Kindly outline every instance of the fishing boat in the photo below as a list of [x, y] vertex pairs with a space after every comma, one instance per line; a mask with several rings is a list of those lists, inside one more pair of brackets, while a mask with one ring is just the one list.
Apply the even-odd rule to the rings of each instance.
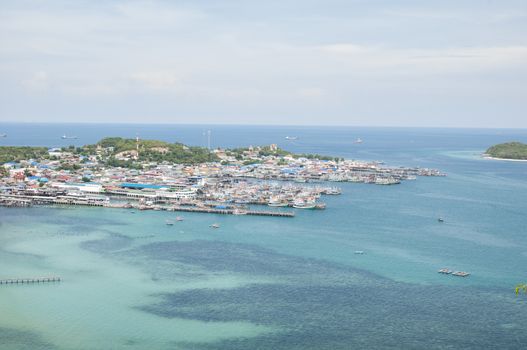
[[354, 142], [355, 144], [359, 144], [363, 142], [364, 141], [360, 138], [357, 138]]
[[65, 134], [60, 138], [65, 139], [77, 139], [77, 136], [68, 136]]
[[296, 199], [293, 203], [293, 207], [299, 209], [314, 209], [316, 208], [316, 204], [314, 201], [306, 200], [299, 198], [301, 199]]
[[462, 277], [466, 277], [470, 275], [470, 273], [462, 271], [457, 271], [452, 273], [453, 276]]
[[341, 194], [341, 190], [338, 188], [332, 187], [334, 188], [327, 188], [324, 193], [327, 195], [339, 195]]
[[400, 182], [399, 180], [392, 177], [377, 177], [374, 183], [378, 185], [390, 185], [399, 184]]
[[299, 138], [295, 136], [286, 136], [285, 139], [288, 140], [296, 140]]
[[357, 250], [353, 253], [359, 255], [363, 255], [364, 253], [365, 252], [361, 250]]
[[282, 198], [276, 197], [272, 197], [269, 199], [268, 206], [273, 207], [284, 207], [288, 206], [288, 205], [287, 201], [280, 199]]
[[220, 225], [218, 223], [214, 223], [209, 226], [210, 227], [215, 229], [220, 228]]
[[439, 221], [437, 222], [444, 222], [444, 219], [441, 217], [440, 216], [437, 220]]
[[165, 223], [165, 224], [170, 226], [174, 225], [174, 222], [170, 220], [166, 220]]
[[438, 270], [438, 273], [445, 274], [451, 274], [453, 271], [446, 268], [441, 268], [443, 269]]
[[176, 221], [180, 222], [178, 221], [182, 221], [185, 219], [183, 217], [178, 216], [176, 217]]
[[273, 207], [287, 207], [288, 205], [288, 203], [284, 201], [285, 202], [270, 202], [269, 201], [268, 206]]

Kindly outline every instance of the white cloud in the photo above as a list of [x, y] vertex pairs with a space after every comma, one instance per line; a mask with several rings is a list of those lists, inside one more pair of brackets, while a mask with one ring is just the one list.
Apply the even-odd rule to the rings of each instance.
[[338, 67], [346, 71], [356, 68], [358, 72], [362, 71], [369, 72], [373, 70], [386, 74], [428, 74], [433, 75], [465, 72], [486, 71], [498, 69], [513, 69], [519, 67], [527, 70], [527, 46], [481, 47], [469, 47], [433, 48], [426, 49], [420, 48], [405, 48], [383, 47], [379, 46], [371, 47], [358, 46], [353, 44], [333, 44], [316, 48], [334, 59], [338, 59]]
[[297, 94], [301, 97], [306, 98], [315, 98], [317, 99], [326, 95], [326, 91], [324, 89], [320, 88], [312, 87], [308, 87], [310, 88], [301, 88], [297, 90]]
[[139, 83], [145, 87], [151, 89], [157, 90], [170, 89], [177, 87], [181, 80], [176, 73], [172, 72], [142, 72], [140, 73], [135, 73], [130, 75], [131, 80]]
[[332, 44], [320, 46], [321, 50], [326, 52], [338, 54], [347, 55], [365, 54], [374, 51], [374, 48], [370, 48], [368, 47], [350, 43], [339, 43], [337, 44]]
[[506, 22], [516, 20], [522, 20], [527, 18], [527, 12], [523, 11], [516, 11], [506, 10], [494, 11], [490, 9], [481, 8], [477, 9], [472, 8], [464, 9], [459, 8], [453, 9], [421, 8], [422, 9], [412, 8], [406, 8], [408, 9], [390, 10], [383, 11], [388, 16], [416, 19], [428, 21], [446, 21], [450, 20], [462, 22], [496, 24], [502, 22]]
[[141, 25], [148, 26], [152, 29], [158, 29], [162, 27], [169, 27], [173, 28], [181, 25], [185, 25], [197, 21], [207, 20], [207, 16], [204, 12], [196, 10], [185, 9], [157, 2], [145, 1], [129, 2], [119, 3], [113, 6], [118, 15], [117, 19], [123, 24], [127, 23], [136, 26]]
[[48, 75], [45, 71], [39, 71], [35, 73], [30, 78], [22, 80], [21, 85], [26, 89], [30, 91], [36, 92], [43, 91], [47, 90], [49, 86], [49, 82]]

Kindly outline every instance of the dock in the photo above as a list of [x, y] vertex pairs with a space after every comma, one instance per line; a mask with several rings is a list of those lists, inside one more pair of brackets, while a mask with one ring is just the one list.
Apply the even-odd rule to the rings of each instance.
[[31, 201], [29, 200], [17, 198], [0, 198], [0, 206], [11, 207], [28, 207], [32, 205]]
[[28, 284], [41, 283], [60, 282], [62, 281], [61, 277], [55, 276], [51, 276], [53, 277], [48, 277], [26, 278], [20, 278], [4, 279], [0, 279], [0, 285], [3, 284]]
[[177, 206], [169, 206], [167, 207], [155, 206], [151, 208], [142, 208], [145, 209], [160, 210], [175, 211], [190, 212], [209, 213], [214, 214], [237, 215], [248, 215], [263, 216], [286, 217], [293, 217], [295, 216], [294, 212], [290, 212], [268, 211], [244, 210], [243, 211], [235, 209], [220, 209], [208, 207]]
[[131, 204], [87, 201], [53, 197], [9, 195], [4, 194], [0, 196], [0, 206], [20, 206], [43, 205], [57, 205], [80, 206], [87, 206], [113, 208], [148, 210], [175, 211], [203, 213], [234, 215], [248, 215], [261, 216], [284, 217], [294, 217], [295, 213], [291, 211], [249, 210], [243, 208], [245, 207], [240, 207], [229, 205], [224, 208], [219, 208], [208, 205], [198, 206], [176, 205], [158, 205], [160, 204], [145, 205], [138, 203]]

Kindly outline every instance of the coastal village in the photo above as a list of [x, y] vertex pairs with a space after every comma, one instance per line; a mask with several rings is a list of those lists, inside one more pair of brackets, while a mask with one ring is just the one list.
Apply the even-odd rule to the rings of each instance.
[[438, 170], [421, 168], [388, 167], [379, 162], [366, 162], [316, 155], [298, 155], [282, 150], [276, 145], [230, 149], [210, 149], [151, 140], [107, 138], [94, 145], [60, 148], [14, 147], [4, 148], [0, 156], [0, 205], [7, 206], [53, 205], [83, 205], [146, 210], [167, 210], [242, 215], [262, 215], [292, 217], [296, 211], [281, 209], [290, 207], [296, 209], [324, 209], [323, 196], [340, 194], [341, 190], [335, 185], [339, 182], [353, 182], [380, 185], [395, 185], [405, 181], [415, 180], [419, 176], [446, 176]]

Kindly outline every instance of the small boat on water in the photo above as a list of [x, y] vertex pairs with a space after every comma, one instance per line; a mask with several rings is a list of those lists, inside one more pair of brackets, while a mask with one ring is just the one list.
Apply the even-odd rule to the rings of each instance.
[[440, 216], [437, 220], [439, 221], [437, 222], [444, 222], [444, 219], [441, 217]]
[[364, 141], [360, 138], [357, 138], [354, 142], [355, 144], [359, 144], [363, 142]]
[[466, 277], [470, 275], [470, 273], [462, 271], [455, 271], [457, 272], [453, 272], [452, 275], [455, 276], [462, 277]]
[[7, 135], [6, 133], [0, 133], [0, 137], [4, 138], [8, 136]]
[[77, 139], [77, 136], [68, 136], [65, 134], [60, 138], [65, 139]]
[[444, 274], [448, 274], [453, 276], [462, 277], [466, 277], [470, 275], [470, 273], [462, 271], [456, 271], [450, 270], [446, 268], [441, 268], [443, 269], [438, 270], [438, 273]]
[[176, 217], [176, 221], [180, 222], [178, 221], [182, 221], [185, 219], [183, 217], [178, 216]]
[[353, 253], [359, 255], [363, 255], [364, 253], [365, 252], [361, 250], [357, 250]]
[[168, 225], [170, 226], [174, 225], [174, 222], [170, 220], [166, 220], [165, 222], [167, 226]]
[[399, 180], [392, 177], [377, 177], [374, 182], [375, 184], [380, 185], [390, 185], [399, 184], [400, 182]]
[[339, 188], [331, 187], [333, 188], [328, 188], [324, 191], [326, 195], [340, 195], [342, 193], [340, 189]]
[[286, 136], [285, 139], [288, 140], [296, 140], [299, 138], [295, 136]]
[[220, 225], [218, 223], [214, 223], [209, 226], [210, 227], [215, 229], [220, 228]]

